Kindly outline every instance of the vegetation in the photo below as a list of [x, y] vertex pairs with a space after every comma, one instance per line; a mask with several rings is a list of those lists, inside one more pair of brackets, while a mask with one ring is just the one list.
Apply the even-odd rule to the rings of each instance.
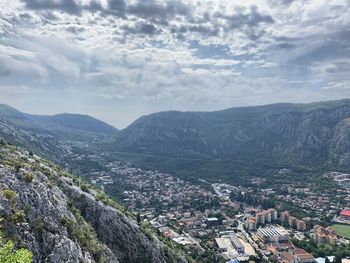
[[13, 207], [16, 204], [17, 200], [18, 197], [16, 192], [12, 190], [8, 189], [6, 189], [2, 191], [3, 195], [11, 204]]
[[94, 258], [97, 262], [102, 263], [107, 262], [107, 258], [103, 248], [100, 244], [97, 238], [96, 234], [94, 230], [84, 219], [81, 215], [79, 210], [74, 207], [70, 200], [67, 204], [70, 210], [73, 214], [76, 220], [71, 220], [64, 218], [60, 219], [62, 224], [67, 227], [68, 232], [76, 242], [77, 242], [88, 251], [89, 251]]
[[31, 263], [32, 261], [32, 253], [27, 249], [22, 248], [17, 250], [15, 248], [15, 244], [11, 241], [9, 241], [5, 243], [4, 244], [2, 240], [0, 242], [0, 262], [3, 263]]
[[317, 245], [314, 240], [310, 239], [310, 240], [302, 240], [293, 239], [292, 242], [295, 246], [302, 248], [311, 253], [316, 257], [335, 256], [340, 258], [348, 256], [350, 256], [350, 246], [345, 244], [333, 246], [329, 244], [322, 245], [318, 246]]
[[336, 231], [337, 235], [338, 235], [345, 238], [350, 239], [350, 226], [348, 225], [339, 224], [335, 224], [331, 226], [333, 227], [332, 228]]
[[33, 181], [36, 177], [37, 176], [33, 173], [25, 173], [24, 176], [26, 182], [29, 183]]
[[[3, 237], [3, 234], [0, 230], [0, 262], [3, 263], [31, 263], [32, 261], [32, 254], [29, 250], [24, 248], [18, 249], [17, 250], [13, 241], [9, 240], [6, 243]], [[2, 222], [1, 218], [0, 222]]]

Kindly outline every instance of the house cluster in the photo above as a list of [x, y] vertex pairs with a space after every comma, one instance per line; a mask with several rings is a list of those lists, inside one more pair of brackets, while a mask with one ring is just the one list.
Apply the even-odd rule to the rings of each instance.
[[316, 262], [315, 259], [312, 254], [311, 254], [300, 248], [291, 248], [293, 249], [287, 251], [283, 251], [277, 254], [276, 258], [276, 262], [281, 263], [312, 263]]
[[335, 230], [330, 227], [326, 227], [326, 228], [319, 225], [315, 225], [313, 229], [314, 239], [317, 244], [317, 245], [328, 244], [335, 245], [337, 240], [337, 236]]
[[311, 263], [316, 261], [313, 255], [300, 248], [294, 246], [290, 241], [290, 234], [285, 228], [281, 227], [265, 227], [263, 228], [258, 228], [257, 232], [257, 236], [261, 242], [260, 246], [265, 255], [268, 255], [273, 262], [282, 263]]
[[281, 222], [290, 225], [288, 226], [302, 232], [306, 230], [306, 224], [304, 220], [301, 220], [295, 217], [290, 215], [289, 211], [283, 211], [285, 212], [281, 212]]
[[346, 188], [350, 187], [350, 174], [348, 174], [337, 172], [331, 172], [331, 176], [333, 177], [334, 182], [338, 184], [340, 186]]

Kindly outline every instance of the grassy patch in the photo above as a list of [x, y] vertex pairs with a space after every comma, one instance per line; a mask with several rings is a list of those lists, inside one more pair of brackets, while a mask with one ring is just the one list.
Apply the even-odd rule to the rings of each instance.
[[337, 234], [338, 235], [348, 239], [350, 239], [350, 225], [336, 224], [332, 225], [332, 228], [334, 228]]

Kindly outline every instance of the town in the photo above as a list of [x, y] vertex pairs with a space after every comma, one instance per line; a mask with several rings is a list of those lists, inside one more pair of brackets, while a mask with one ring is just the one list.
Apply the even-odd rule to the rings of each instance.
[[155, 171], [147, 171], [119, 161], [105, 162], [105, 156], [91, 155], [86, 157], [104, 167], [103, 171], [97, 169], [83, 176], [90, 178], [91, 183], [101, 187], [122, 202], [124, 206], [135, 214], [139, 224], [147, 224], [161, 236], [182, 247], [194, 258], [204, 262], [289, 262], [297, 263], [320, 262], [340, 262], [338, 256], [350, 256], [350, 236], [340, 234], [342, 228], [350, 229], [350, 192], [347, 183], [347, 175], [335, 172], [322, 174], [321, 179], [329, 181], [329, 188], [335, 192], [319, 190], [323, 183], [313, 183], [301, 184], [297, 182], [277, 187], [273, 185], [267, 189], [265, 179], [252, 178], [250, 186], [232, 185], [225, 183], [211, 183], [201, 180], [197, 183], [189, 182], [168, 174]]

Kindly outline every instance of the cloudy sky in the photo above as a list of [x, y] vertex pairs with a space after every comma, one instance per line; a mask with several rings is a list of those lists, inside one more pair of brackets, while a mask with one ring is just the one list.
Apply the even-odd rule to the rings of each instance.
[[236, 106], [257, 105], [278, 102], [306, 102], [350, 97], [350, 0], [259, 0], [255, 1], [215, 0], [13, 0], [0, 0], [0, 102], [8, 104], [26, 112], [44, 114], [67, 112], [91, 114], [118, 127], [123, 128], [142, 115], [164, 110], [215, 110]]

